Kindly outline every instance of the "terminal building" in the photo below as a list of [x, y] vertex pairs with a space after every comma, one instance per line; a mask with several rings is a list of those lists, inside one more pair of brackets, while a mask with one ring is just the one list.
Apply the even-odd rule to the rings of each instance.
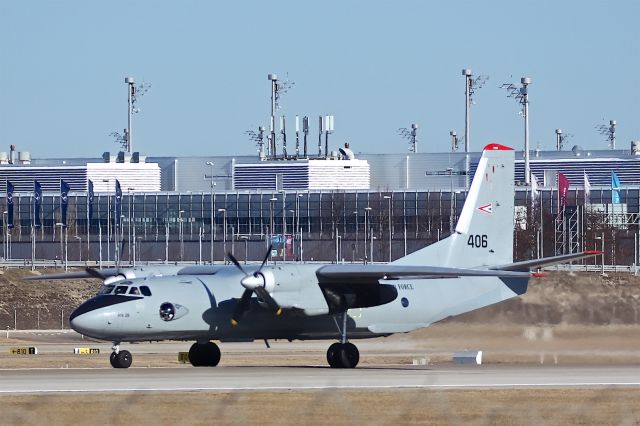
[[[273, 257], [286, 260], [391, 261], [449, 234], [456, 221], [481, 152], [461, 153], [358, 154], [347, 160], [336, 154], [321, 158], [261, 158], [257, 156], [145, 157], [140, 155], [108, 154], [95, 158], [41, 159], [11, 149], [10, 153], [0, 153], [0, 204], [3, 209], [3, 258], [62, 258], [61, 237], [66, 236], [65, 253], [70, 260], [113, 261], [117, 248], [121, 261], [145, 260], [222, 262], [225, 252], [233, 251], [239, 259], [259, 260], [270, 243], [275, 245]], [[618, 222], [636, 227], [639, 210], [640, 172], [640, 151], [635, 143], [629, 150], [584, 150], [576, 146], [570, 151], [531, 151], [531, 169], [540, 186], [537, 208], [541, 210], [540, 225], [549, 220], [546, 230], [557, 228], [557, 172], [565, 173], [570, 183], [568, 202], [574, 216], [585, 203], [584, 178], [586, 173], [592, 188], [588, 202], [605, 214], [622, 214]], [[570, 231], [563, 231], [560, 245], [557, 230], [549, 236], [541, 234], [533, 255], [548, 255], [575, 250], [594, 242], [581, 241]], [[533, 211], [531, 187], [524, 185], [524, 153], [516, 151], [516, 212], [530, 221]], [[34, 228], [33, 192], [35, 179], [42, 185], [41, 226]], [[70, 185], [67, 226], [61, 225], [60, 180]], [[611, 204], [611, 172], [621, 177], [621, 205]], [[8, 223], [7, 182], [13, 183], [13, 224]], [[118, 218], [114, 208], [116, 179], [121, 183], [122, 195]], [[88, 181], [94, 184], [94, 200], [88, 201]], [[568, 229], [585, 225], [576, 218]]]

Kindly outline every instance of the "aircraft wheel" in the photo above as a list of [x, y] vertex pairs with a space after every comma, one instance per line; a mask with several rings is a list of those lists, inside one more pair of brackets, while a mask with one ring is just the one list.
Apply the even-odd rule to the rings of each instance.
[[132, 363], [132, 356], [130, 352], [125, 350], [122, 350], [117, 353], [113, 352], [110, 357], [110, 361], [113, 368], [129, 368]]
[[355, 368], [359, 361], [359, 352], [357, 348], [353, 343], [347, 342], [341, 348], [339, 352], [340, 356], [339, 356], [341, 368]]
[[194, 343], [189, 350], [189, 360], [193, 366], [217, 366], [221, 357], [221, 353], [219, 348], [214, 342], [208, 342], [204, 344]]
[[337, 343], [332, 344], [327, 351], [327, 361], [332, 368], [353, 368], [359, 363], [359, 352], [356, 346], [349, 342], [344, 344], [335, 342]]
[[342, 344], [337, 342], [330, 345], [330, 346], [327, 351], [327, 359], [328, 363], [331, 368], [338, 368], [340, 367], [339, 362], [339, 358], [340, 348]]

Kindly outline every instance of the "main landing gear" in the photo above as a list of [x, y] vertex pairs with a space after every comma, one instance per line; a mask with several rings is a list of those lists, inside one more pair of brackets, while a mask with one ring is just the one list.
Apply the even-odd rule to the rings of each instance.
[[205, 366], [213, 367], [218, 365], [221, 357], [221, 353], [219, 348], [216, 344], [212, 342], [200, 343], [196, 342], [191, 347], [189, 351], [189, 360], [194, 367]]
[[342, 317], [342, 327], [339, 326], [335, 316], [334, 321], [341, 335], [341, 342], [334, 343], [327, 349], [327, 361], [331, 368], [353, 368], [359, 363], [359, 351], [355, 345], [347, 341], [347, 312], [345, 311]]
[[132, 363], [132, 356], [130, 352], [126, 350], [119, 350], [119, 342], [114, 342], [112, 355], [111, 353], [110, 358], [110, 363], [113, 368], [129, 368]]

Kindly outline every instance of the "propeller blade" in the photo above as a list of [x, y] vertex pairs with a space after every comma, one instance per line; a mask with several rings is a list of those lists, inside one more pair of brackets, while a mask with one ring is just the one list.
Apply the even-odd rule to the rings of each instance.
[[282, 314], [282, 310], [277, 303], [266, 290], [266, 289], [262, 287], [258, 287], [253, 290], [263, 302], [264, 301], [269, 307], [275, 311], [278, 316]]
[[255, 275], [259, 272], [260, 272], [266, 263], [271, 253], [272, 249], [272, 244], [270, 244], [263, 260], [259, 268], [258, 269], [254, 274]]
[[227, 256], [231, 261], [243, 274], [247, 275], [247, 274], [242, 267], [238, 261], [233, 255], [231, 252], [227, 253]]
[[236, 326], [244, 313], [249, 307], [250, 300], [253, 292], [247, 289], [243, 293], [241, 298], [238, 302], [231, 319], [231, 325]]

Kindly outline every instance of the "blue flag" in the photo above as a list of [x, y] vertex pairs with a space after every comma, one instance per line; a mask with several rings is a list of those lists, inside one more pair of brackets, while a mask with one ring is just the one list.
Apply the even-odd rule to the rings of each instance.
[[122, 204], [121, 206], [122, 200], [122, 192], [120, 183], [116, 178], [116, 190], [114, 207], [115, 211], [115, 223], [118, 224], [120, 223], [121, 210]]
[[61, 217], [61, 222], [66, 228], [67, 224], [67, 220], [68, 200], [68, 193], [70, 189], [69, 185], [62, 179], [60, 182], [60, 195]]
[[612, 171], [611, 174], [611, 188], [612, 202], [613, 204], [617, 204], [621, 203], [620, 190], [621, 185], [620, 180], [617, 174], [616, 173]]
[[90, 220], [92, 219], [93, 211], [94, 192], [93, 183], [91, 180], [88, 180], [88, 192], [87, 196], [88, 210], [88, 219]]
[[41, 227], [41, 220], [40, 216], [42, 197], [42, 190], [41, 185], [38, 181], [34, 181], [34, 197], [33, 201], [34, 205], [33, 212], [34, 216], [33, 219], [33, 223], [35, 227]]
[[14, 228], [14, 204], [13, 200], [14, 186], [11, 182], [7, 181], [7, 224], [8, 228]]

